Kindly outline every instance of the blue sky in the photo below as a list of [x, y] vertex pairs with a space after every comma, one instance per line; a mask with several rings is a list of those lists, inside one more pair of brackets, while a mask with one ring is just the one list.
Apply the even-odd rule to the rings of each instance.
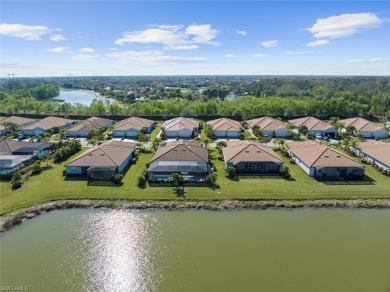
[[0, 33], [1, 41], [1, 78], [13, 73], [18, 76], [115, 75], [236, 75], [390, 75], [390, 3], [384, 1], [231, 1], [53, 1], [2, 1]]

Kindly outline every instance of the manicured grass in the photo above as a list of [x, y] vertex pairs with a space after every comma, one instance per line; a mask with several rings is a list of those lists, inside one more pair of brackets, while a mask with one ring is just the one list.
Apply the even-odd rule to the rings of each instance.
[[[328, 199], [335, 198], [340, 199], [363, 198], [390, 198], [390, 178], [379, 173], [370, 166], [366, 166], [367, 179], [363, 181], [338, 181], [321, 182], [309, 177], [296, 165], [291, 164], [289, 160], [283, 157], [284, 162], [290, 169], [292, 179], [288, 180], [275, 176], [265, 176], [241, 177], [236, 181], [226, 178], [223, 169], [223, 161], [218, 159], [217, 150], [213, 148], [211, 154], [213, 162], [217, 169], [219, 188], [214, 189], [206, 186], [202, 187], [185, 187], [185, 199], [197, 200], [224, 199]], [[53, 168], [45, 171], [39, 175], [31, 177], [20, 189], [12, 191], [10, 183], [6, 181], [0, 181], [1, 194], [0, 215], [22, 208], [58, 199], [83, 199], [81, 198], [146, 200], [153, 199], [177, 199], [173, 187], [153, 187], [147, 186], [143, 189], [138, 188], [137, 179], [142, 173], [145, 168], [145, 163], [149, 162], [153, 154], [148, 152], [140, 155], [139, 160], [128, 168], [123, 180], [123, 185], [117, 186], [110, 182], [101, 182], [89, 183], [83, 178], [66, 178], [62, 176], [65, 162], [60, 164], [51, 164]]]
[[156, 140], [155, 139], [156, 137], [161, 130], [161, 125], [162, 127], [163, 122], [156, 122], [155, 126], [153, 130], [150, 135], [150, 141]]

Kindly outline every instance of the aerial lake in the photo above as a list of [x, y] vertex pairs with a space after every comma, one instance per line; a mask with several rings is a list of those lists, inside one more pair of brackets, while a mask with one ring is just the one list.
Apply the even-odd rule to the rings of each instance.
[[144, 210], [72, 209], [45, 213], [0, 235], [1, 259], [0, 286], [28, 286], [29, 291], [300, 291], [390, 291], [390, 210], [346, 209], [322, 209], [215, 211], [190, 210], [186, 211]]
[[59, 95], [52, 99], [60, 100], [67, 103], [76, 104], [78, 103], [84, 105], [89, 106], [92, 102], [95, 99], [99, 101], [104, 101], [102, 102], [106, 103], [109, 101], [103, 97], [102, 97], [97, 93], [93, 91], [83, 90], [61, 90]]

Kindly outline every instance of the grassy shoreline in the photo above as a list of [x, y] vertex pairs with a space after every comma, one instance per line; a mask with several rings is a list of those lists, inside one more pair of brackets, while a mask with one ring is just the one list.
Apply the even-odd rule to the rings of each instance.
[[[149, 150], [139, 156], [137, 162], [125, 169], [122, 185], [118, 186], [111, 182], [88, 182], [86, 178], [68, 177], [63, 176], [64, 164], [88, 149], [84, 147], [80, 152], [72, 156], [68, 160], [58, 164], [50, 163], [51, 168], [36, 176], [31, 176], [19, 190], [12, 190], [9, 181], [0, 180], [0, 216], [19, 210], [53, 201], [90, 199], [99, 200], [121, 200], [134, 201], [167, 200], [174, 201], [179, 199], [183, 201], [244, 200], [326, 200], [371, 199], [390, 199], [390, 178], [383, 175], [370, 166], [366, 165], [366, 178], [362, 181], [319, 181], [309, 177], [297, 164], [291, 164], [290, 160], [278, 153], [285, 165], [290, 168], [291, 179], [287, 180], [277, 176], [244, 176], [234, 181], [225, 176], [223, 162], [220, 158], [216, 148], [210, 147], [211, 161], [216, 168], [218, 188], [213, 188], [206, 186], [184, 186], [184, 194], [179, 198], [171, 186], [147, 186], [143, 188], [137, 187], [137, 179], [146, 168], [145, 164], [151, 161], [153, 153]], [[159, 132], [160, 124], [152, 133], [153, 138]]]
[[125, 209], [146, 210], [155, 210], [159, 209], [168, 210], [185, 210], [187, 209], [220, 211], [221, 210], [238, 210], [249, 209], [253, 210], [276, 209], [317, 208], [365, 208], [390, 209], [390, 199], [382, 199], [335, 200], [206, 200], [142, 200], [138, 201], [122, 200], [108, 200], [76, 199], [74, 200], [63, 200], [55, 201], [26, 208], [0, 217], [0, 234], [22, 223], [27, 219], [31, 219], [44, 213], [56, 210], [63, 210], [75, 208], [85, 209], [88, 208]]

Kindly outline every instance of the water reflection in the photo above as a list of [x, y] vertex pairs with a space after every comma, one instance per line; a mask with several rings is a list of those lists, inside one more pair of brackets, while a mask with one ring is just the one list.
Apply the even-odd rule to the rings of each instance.
[[87, 269], [86, 278], [84, 282], [87, 286], [82, 290], [91, 291], [153, 291], [158, 283], [150, 281], [156, 279], [151, 261], [152, 256], [150, 245], [155, 235], [152, 230], [155, 222], [153, 215], [144, 213], [123, 211], [112, 211], [114, 212], [94, 213], [85, 217], [86, 222], [84, 231], [85, 237], [83, 244], [87, 253], [85, 258]]

